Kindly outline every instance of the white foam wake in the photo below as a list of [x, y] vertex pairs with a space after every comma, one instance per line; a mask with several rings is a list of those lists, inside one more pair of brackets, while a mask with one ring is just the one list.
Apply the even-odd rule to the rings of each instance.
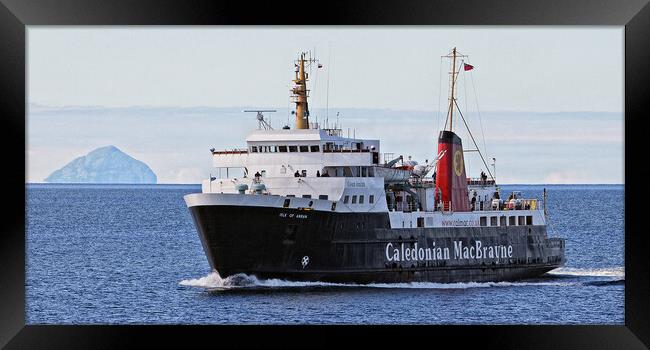
[[551, 275], [572, 276], [602, 277], [612, 277], [625, 278], [625, 267], [594, 268], [591, 269], [587, 268], [579, 268], [561, 267], [547, 273]]
[[449, 283], [417, 282], [413, 282], [409, 283], [379, 283], [366, 285], [369, 287], [378, 288], [391, 288], [414, 289], [461, 289], [478, 288], [501, 287], [537, 286], [565, 286], [578, 285], [578, 283], [572, 282], [471, 282]]
[[271, 279], [267, 280], [258, 280], [259, 286], [270, 287], [333, 287], [357, 287], [362, 286], [355, 284], [334, 283], [328, 282], [318, 282], [296, 281], [290, 281], [278, 279]]
[[237, 274], [223, 279], [215, 270], [206, 276], [196, 279], [189, 279], [180, 281], [180, 285], [205, 288], [228, 288], [237, 287], [254, 286], [259, 282], [255, 276], [248, 276], [244, 274]]
[[205, 288], [225, 288], [248, 287], [254, 286], [274, 288], [293, 287], [309, 287], [348, 286], [353, 287], [359, 285], [322, 282], [311, 282], [289, 281], [277, 279], [260, 280], [254, 276], [249, 276], [245, 274], [238, 274], [224, 278], [221, 277], [218, 272], [214, 271], [205, 276], [197, 279], [189, 279], [180, 281], [180, 285]]
[[223, 278], [215, 271], [204, 277], [196, 279], [182, 280], [180, 285], [212, 289], [231, 289], [243, 287], [291, 288], [294, 287], [337, 287], [360, 288], [381, 288], [404, 289], [457, 289], [522, 286], [566, 286], [577, 285], [580, 283], [555, 281], [551, 282], [477, 282], [451, 283], [416, 282], [406, 283], [389, 283], [355, 284], [320, 282], [291, 281], [276, 279], [260, 280], [254, 276], [250, 276], [243, 274], [239, 274]]

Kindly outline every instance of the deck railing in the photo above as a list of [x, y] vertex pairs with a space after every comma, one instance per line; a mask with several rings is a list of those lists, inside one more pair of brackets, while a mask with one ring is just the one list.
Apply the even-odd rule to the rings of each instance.
[[226, 150], [216, 151], [212, 151], [212, 154], [220, 154], [218, 155], [225, 154], [244, 154], [248, 153], [248, 150], [246, 149], [234, 149], [230, 150]]
[[[537, 199], [519, 199], [514, 201], [505, 201], [500, 203], [499, 207], [493, 207], [492, 202], [490, 201], [477, 201], [473, 210], [471, 211], [505, 211], [528, 210], [535, 210], [539, 208]], [[411, 212], [419, 209], [416, 203], [396, 202], [387, 204], [390, 211], [396, 211]], [[436, 204], [435, 211], [446, 212], [448, 213], [453, 212], [454, 207], [452, 201], [446, 202], [439, 202]]]
[[474, 211], [497, 211], [520, 210], [536, 210], [538, 207], [538, 199], [516, 199], [514, 200], [505, 200], [499, 203], [499, 206], [497, 207], [493, 204], [491, 200], [487, 201], [477, 201], [475, 205]]
[[366, 149], [368, 148], [364, 149], [323, 149], [323, 153], [366, 153], [370, 152], [370, 149]]
[[484, 180], [480, 178], [467, 178], [467, 184], [470, 185], [496, 185], [495, 180], [491, 179], [488, 179]]

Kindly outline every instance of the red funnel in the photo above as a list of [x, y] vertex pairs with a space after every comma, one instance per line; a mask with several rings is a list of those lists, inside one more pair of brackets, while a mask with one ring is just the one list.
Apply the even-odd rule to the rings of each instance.
[[466, 176], [463, 151], [461, 139], [454, 133], [450, 131], [441, 131], [438, 140], [438, 153], [445, 150], [443, 157], [437, 164], [436, 185], [439, 191], [435, 202], [439, 202], [442, 200], [445, 210], [462, 211], [470, 211]]

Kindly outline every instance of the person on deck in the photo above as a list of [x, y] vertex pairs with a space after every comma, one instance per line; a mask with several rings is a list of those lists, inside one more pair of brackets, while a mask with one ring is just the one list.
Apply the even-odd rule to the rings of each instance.
[[475, 191], [471, 200], [471, 211], [475, 211], [475, 207], [476, 203], [477, 194]]

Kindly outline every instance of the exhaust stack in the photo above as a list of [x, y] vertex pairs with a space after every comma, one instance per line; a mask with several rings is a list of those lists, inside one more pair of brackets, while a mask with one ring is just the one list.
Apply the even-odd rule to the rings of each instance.
[[438, 203], [442, 201], [444, 210], [462, 211], [470, 211], [463, 150], [461, 139], [454, 132], [445, 130], [440, 132], [438, 143], [438, 153], [445, 151], [444, 155], [437, 164], [436, 185], [438, 191], [436, 201]]

